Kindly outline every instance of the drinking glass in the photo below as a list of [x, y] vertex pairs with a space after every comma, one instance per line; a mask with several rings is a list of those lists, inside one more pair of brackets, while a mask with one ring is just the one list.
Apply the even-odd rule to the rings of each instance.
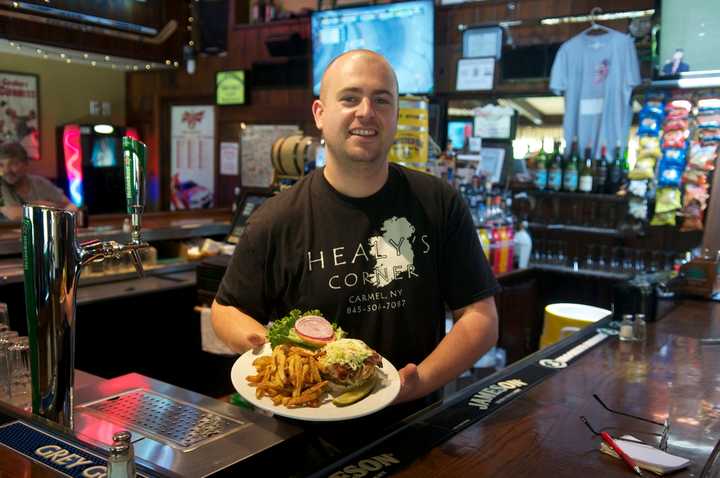
[[14, 343], [18, 336], [18, 333], [14, 331], [6, 331], [1, 333], [0, 334], [0, 400], [7, 401], [10, 395], [10, 385], [9, 370], [10, 366], [9, 359], [9, 348], [12, 343]]
[[591, 270], [595, 268], [594, 255], [594, 244], [590, 244], [586, 246], [586, 252], [584, 264], [584, 268], [588, 270]]
[[606, 245], [601, 245], [600, 248], [599, 254], [597, 260], [597, 269], [599, 270], [603, 270], [603, 271], [607, 270], [607, 264], [606, 260], [607, 254], [607, 250], [608, 250]]
[[644, 273], [646, 266], [645, 257], [647, 251], [642, 249], [638, 249], [636, 250], [634, 270], [637, 273]]
[[612, 250], [610, 260], [610, 270], [614, 272], [620, 272], [622, 268], [621, 264], [621, 252], [620, 247], [612, 247]]
[[6, 303], [0, 303], [0, 325], [6, 325], [9, 329], [10, 325], [9, 320], [8, 308]]
[[29, 361], [29, 344], [28, 337], [23, 336], [17, 338], [9, 348], [10, 378], [10, 403], [19, 408], [27, 412], [31, 412], [31, 375]]

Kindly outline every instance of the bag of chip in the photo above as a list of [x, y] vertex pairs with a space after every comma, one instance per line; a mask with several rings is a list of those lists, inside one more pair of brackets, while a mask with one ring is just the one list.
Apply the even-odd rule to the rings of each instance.
[[640, 116], [638, 132], [638, 136], [658, 136], [660, 132], [662, 123], [662, 116], [653, 114], [649, 114], [646, 116]]
[[682, 179], [683, 184], [693, 184], [701, 186], [707, 186], [708, 182], [706, 172], [701, 170], [691, 168], [687, 168], [683, 174]]
[[686, 129], [681, 130], [674, 130], [665, 132], [663, 136], [663, 148], [671, 148], [684, 149], [686, 146], [686, 142], [690, 132]]
[[693, 142], [690, 149], [689, 163], [689, 167], [705, 171], [710, 171], [714, 169], [717, 156], [717, 144], [712, 143], [705, 145], [703, 145], [697, 142]]
[[687, 119], [672, 119], [674, 120], [669, 120], [664, 123], [663, 128], [665, 132], [677, 130], [687, 130], [689, 126], [689, 123]]
[[655, 213], [662, 213], [677, 210], [681, 208], [681, 194], [679, 188], [671, 187], [666, 187], [657, 189], [656, 198]]
[[709, 196], [707, 189], [707, 185], [702, 186], [689, 184], [685, 188], [685, 192], [683, 198], [683, 204], [684, 208], [688, 207], [694, 202], [699, 205], [701, 210], [706, 209]]
[[684, 168], [684, 165], [664, 160], [660, 161], [658, 176], [658, 186], [663, 187], [674, 187], [679, 188], [681, 184], [681, 180]]
[[716, 142], [720, 142], [720, 128], [705, 128], [699, 130], [698, 136], [700, 140], [703, 144], [713, 143]]
[[628, 191], [631, 195], [639, 197], [645, 197], [648, 187], [648, 180], [630, 180], [628, 187]]
[[647, 200], [638, 198], [631, 198], [628, 204], [628, 213], [634, 218], [642, 220], [646, 220], [648, 213], [648, 204]]
[[632, 171], [628, 174], [628, 178], [636, 180], [641, 179], [654, 179], [655, 158], [649, 157], [640, 157], [636, 162], [635, 166]]
[[662, 213], [655, 213], [649, 225], [656, 226], [663, 226], [661, 225], [676, 226], [676, 215], [674, 211], [670, 212]]
[[696, 118], [696, 120], [698, 127], [703, 129], [708, 128], [720, 128], [720, 111], [708, 111], [703, 114], [699, 114]]
[[720, 111], [720, 98], [709, 96], [711, 97], [706, 97], [698, 100], [698, 111], [701, 113], [712, 111]]
[[703, 209], [697, 201], [693, 200], [682, 210], [681, 214], [684, 218], [680, 230], [684, 231], [703, 230], [703, 215], [704, 217]]

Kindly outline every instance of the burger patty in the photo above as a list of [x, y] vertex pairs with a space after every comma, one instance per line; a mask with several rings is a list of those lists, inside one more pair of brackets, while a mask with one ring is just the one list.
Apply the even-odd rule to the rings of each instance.
[[[325, 377], [338, 383], [353, 382], [357, 382], [365, 380], [374, 374], [376, 366], [382, 367], [382, 362], [379, 354], [374, 353], [363, 362], [363, 367], [355, 370], [344, 364], [323, 364], [321, 372]], [[321, 359], [320, 364], [324, 363]]]

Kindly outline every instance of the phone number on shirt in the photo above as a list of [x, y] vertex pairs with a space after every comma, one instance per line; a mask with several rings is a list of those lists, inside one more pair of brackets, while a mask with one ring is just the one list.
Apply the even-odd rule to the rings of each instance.
[[348, 306], [346, 310], [346, 314], [352, 314], [372, 312], [381, 311], [393, 310], [402, 308], [406, 306], [406, 299], [401, 299], [390, 301], [378, 302], [360, 306], [361, 305]]

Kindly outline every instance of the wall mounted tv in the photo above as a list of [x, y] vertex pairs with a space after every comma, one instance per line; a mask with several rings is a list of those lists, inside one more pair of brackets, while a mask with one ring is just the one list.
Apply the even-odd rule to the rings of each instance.
[[313, 92], [319, 96], [321, 78], [327, 66], [335, 57], [349, 50], [361, 48], [375, 51], [386, 57], [393, 67], [398, 77], [400, 94], [420, 93], [425, 94], [432, 93], [434, 86], [434, 5], [432, 0], [422, 0], [321, 11], [312, 14], [313, 75]]
[[[716, 0], [694, 0], [690, 2], [682, 2], [675, 0], [661, 0], [661, 25], [659, 37], [659, 59], [655, 76], [661, 78], [679, 78], [720, 77], [720, 56], [717, 51], [720, 40], [720, 13]], [[680, 83], [681, 87], [691, 85]]]

